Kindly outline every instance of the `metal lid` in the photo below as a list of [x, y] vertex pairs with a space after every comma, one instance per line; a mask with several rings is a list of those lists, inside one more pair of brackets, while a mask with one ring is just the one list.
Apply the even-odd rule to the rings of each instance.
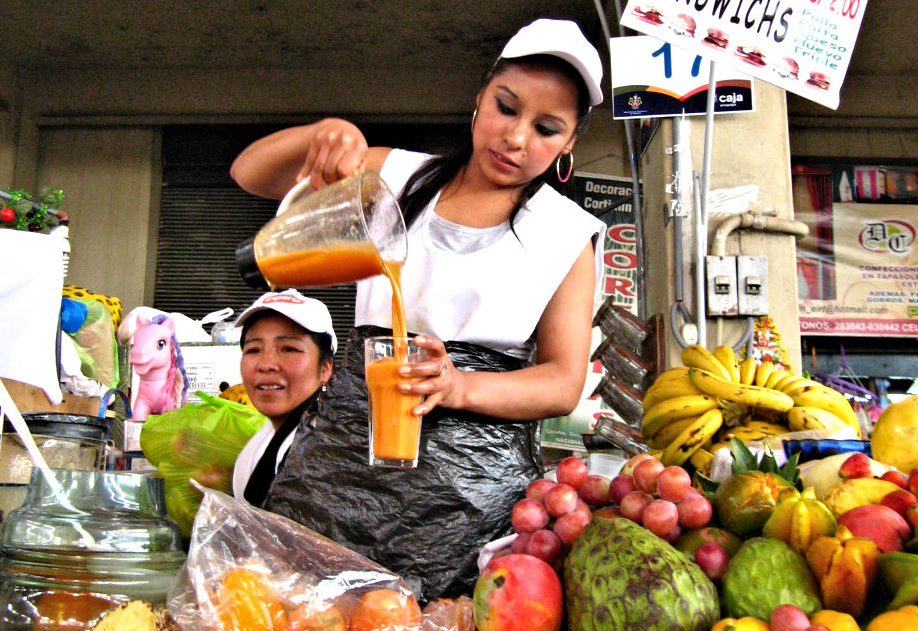
[[[110, 426], [108, 419], [94, 416], [63, 413], [41, 412], [23, 413], [22, 416], [31, 432], [40, 435], [96, 441], [100, 442], [104, 441]], [[4, 432], [13, 432], [14, 428], [8, 419], [4, 421]]]

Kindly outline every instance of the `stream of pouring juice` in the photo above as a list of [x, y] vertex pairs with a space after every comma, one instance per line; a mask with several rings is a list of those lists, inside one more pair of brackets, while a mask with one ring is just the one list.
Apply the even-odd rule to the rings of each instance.
[[401, 264], [383, 262], [383, 272], [390, 282], [392, 289], [392, 323], [394, 343], [394, 357], [385, 357], [366, 365], [366, 379], [372, 424], [372, 454], [375, 459], [408, 463], [417, 460], [421, 418], [412, 414], [412, 409], [421, 402], [422, 396], [401, 394], [396, 387], [403, 378], [398, 375], [399, 367], [408, 362], [407, 328], [400, 282]]

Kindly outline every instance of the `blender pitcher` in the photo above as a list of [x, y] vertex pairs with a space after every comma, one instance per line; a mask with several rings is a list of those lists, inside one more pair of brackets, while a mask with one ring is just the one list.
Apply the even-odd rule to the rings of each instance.
[[384, 267], [402, 266], [407, 255], [407, 233], [403, 217], [395, 196], [378, 174], [363, 170], [318, 191], [313, 191], [307, 179], [294, 186], [281, 201], [277, 216], [260, 229], [256, 236], [245, 241], [237, 247], [235, 257], [243, 279], [255, 289], [298, 288], [345, 284], [384, 273]]

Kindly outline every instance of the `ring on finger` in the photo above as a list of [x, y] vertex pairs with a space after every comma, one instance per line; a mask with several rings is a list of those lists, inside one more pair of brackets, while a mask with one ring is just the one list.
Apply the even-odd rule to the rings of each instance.
[[440, 360], [441, 365], [441, 369], [438, 375], [438, 376], [443, 377], [441, 376], [445, 375], [448, 370], [448, 365], [446, 361], [444, 360]]

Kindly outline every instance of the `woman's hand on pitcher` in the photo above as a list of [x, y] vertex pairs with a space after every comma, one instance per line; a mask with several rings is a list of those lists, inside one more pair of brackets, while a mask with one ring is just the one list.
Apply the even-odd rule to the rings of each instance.
[[366, 167], [367, 162], [368, 146], [365, 137], [355, 125], [342, 119], [330, 118], [318, 122], [311, 126], [309, 143], [305, 159], [297, 176], [297, 182], [309, 177], [312, 188], [317, 190]]

